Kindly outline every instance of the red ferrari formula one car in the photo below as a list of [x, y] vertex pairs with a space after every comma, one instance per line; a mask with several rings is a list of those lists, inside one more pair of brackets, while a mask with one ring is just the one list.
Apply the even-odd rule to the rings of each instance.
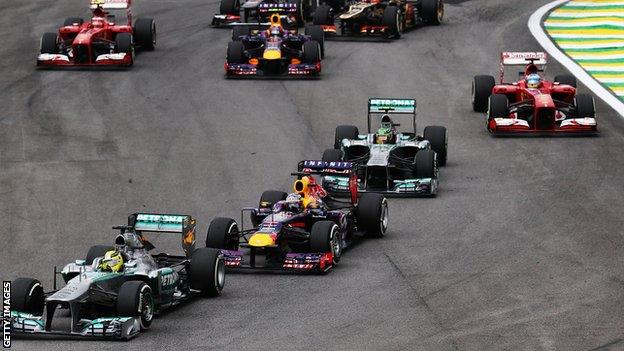
[[[585, 94], [576, 94], [576, 80], [574, 76], [568, 75], [558, 75], [552, 82], [543, 79], [542, 74], [547, 62], [547, 54], [540, 52], [503, 52], [501, 56], [500, 75], [500, 84], [495, 84], [494, 77], [486, 75], [475, 75], [472, 86], [472, 104], [475, 112], [487, 112], [487, 130], [493, 134], [541, 133], [550, 134], [561, 133], [592, 134], [597, 132], [597, 125], [595, 117], [595, 106], [593, 96]], [[504, 78], [506, 66], [525, 66], [524, 70], [518, 74], [523, 78], [513, 83], [505, 83]]]
[[[37, 58], [37, 65], [47, 67], [88, 66], [116, 66], [127, 67], [133, 64], [136, 46], [144, 50], [153, 50], [156, 43], [156, 29], [154, 20], [150, 18], [139, 18], [132, 24], [131, 0], [91, 0], [92, 17], [90, 21], [84, 22], [82, 18], [74, 17], [67, 18], [57, 33], [46, 33], [42, 36], [40, 53]], [[117, 24], [116, 16], [110, 13], [109, 10], [125, 10], [127, 21], [121, 21]]]

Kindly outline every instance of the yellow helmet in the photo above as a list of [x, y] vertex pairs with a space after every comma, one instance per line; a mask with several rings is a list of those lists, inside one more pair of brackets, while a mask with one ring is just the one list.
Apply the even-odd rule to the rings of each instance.
[[123, 267], [124, 262], [122, 256], [120, 252], [116, 250], [107, 251], [104, 257], [101, 261], [99, 268], [104, 271], [119, 272]]

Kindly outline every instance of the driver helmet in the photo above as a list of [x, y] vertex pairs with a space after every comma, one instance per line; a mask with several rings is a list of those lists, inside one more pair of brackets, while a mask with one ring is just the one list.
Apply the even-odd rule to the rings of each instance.
[[123, 257], [118, 250], [111, 250], [106, 252], [104, 257], [101, 261], [99, 267], [103, 271], [109, 271], [117, 273], [122, 270], [124, 262]]
[[392, 121], [388, 115], [382, 115], [380, 127], [377, 132], [375, 138], [375, 142], [378, 144], [384, 144], [390, 142], [392, 138], [393, 134], [393, 125]]
[[274, 25], [270, 27], [269, 31], [271, 36], [279, 36], [282, 34], [282, 30], [281, 26], [277, 25]]
[[295, 193], [291, 193], [293, 194], [289, 194], [286, 198], [286, 211], [296, 213], [298, 213], [302, 211], [302, 198], [299, 194]]
[[91, 21], [93, 27], [96, 28], [100, 28], [104, 26], [104, 21], [106, 20], [102, 17], [98, 16], [94, 16]]
[[529, 74], [526, 78], [527, 87], [532, 89], [539, 88], [541, 81], [541, 76], [540, 78], [539, 74], [533, 73], [531, 74]]

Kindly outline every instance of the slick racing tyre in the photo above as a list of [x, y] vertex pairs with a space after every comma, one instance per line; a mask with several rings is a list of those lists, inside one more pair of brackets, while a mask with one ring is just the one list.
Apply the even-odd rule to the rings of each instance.
[[150, 328], [154, 317], [155, 306], [154, 297], [151, 288], [145, 282], [139, 281], [126, 281], [121, 286], [117, 295], [116, 308], [117, 314], [122, 317], [140, 317], [140, 327], [142, 331]]
[[478, 75], [474, 77], [472, 85], [472, 104], [474, 112], [486, 112], [488, 105], [488, 100], [490, 96], [495, 85], [495, 80], [493, 76], [485, 75]]
[[587, 118], [585, 117], [595, 118], [595, 104], [593, 96], [586, 94], [578, 94], [574, 99], [574, 105], [576, 108], [578, 118]]
[[121, 53], [125, 53], [129, 55], [132, 55], [133, 51], [133, 38], [131, 34], [129, 33], [118, 33], [115, 38], [116, 48], [117, 52]]
[[56, 33], [44, 33], [41, 40], [40, 49], [40, 53], [45, 54], [57, 54], [58, 52], [58, 37]]
[[325, 4], [318, 6], [313, 16], [313, 21], [312, 21], [314, 25], [334, 25], [333, 11], [331, 7]]
[[251, 33], [251, 29], [250, 27], [242, 26], [234, 26], [232, 30], [232, 41], [237, 42], [237, 41], [241, 41], [241, 37], [244, 36], [249, 36]]
[[239, 230], [237, 224], [233, 219], [229, 218], [218, 217], [212, 220], [209, 226], [206, 237], [206, 247], [229, 250], [238, 250], [239, 242], [238, 234]]
[[134, 36], [136, 43], [142, 50], [149, 51], [154, 50], [156, 43], [156, 28], [155, 21], [150, 18], [140, 18], [135, 21], [134, 30]]
[[447, 159], [448, 137], [446, 128], [442, 126], [427, 126], [424, 130], [423, 135], [424, 139], [430, 141], [431, 147], [437, 154], [438, 166], [445, 166]]
[[244, 44], [240, 41], [233, 41], [228, 43], [227, 50], [227, 55], [226, 57], [227, 63], [234, 64], [241, 64], [247, 62], [244, 53]]
[[443, 19], [444, 13], [444, 5], [442, 0], [421, 0], [421, 4], [422, 18], [425, 23], [429, 25], [440, 25]]
[[78, 17], [68, 17], [70, 18], [66, 18], [63, 24], [63, 26], [74, 26], [74, 25], [78, 26], [82, 25], [84, 21], [82, 18]]
[[324, 58], [325, 53], [324, 48], [324, 32], [322, 28], [320, 26], [316, 25], [306, 25], [305, 30], [305, 34], [310, 36], [312, 40], [317, 41], [319, 44], [321, 52], [321, 58]]
[[403, 30], [403, 25], [401, 15], [397, 6], [387, 6], [384, 10], [382, 20], [382, 25], [387, 27], [386, 32], [386, 37], [399, 39]]
[[217, 249], [207, 247], [195, 250], [191, 255], [189, 273], [191, 289], [200, 291], [204, 296], [215, 297], [220, 295], [225, 283], [225, 264], [221, 255]]
[[12, 310], [27, 313], [36, 316], [42, 316], [44, 308], [44, 293], [42, 285], [38, 280], [30, 278], [17, 278], [11, 282], [11, 290], [10, 301]]
[[503, 94], [494, 94], [489, 97], [488, 112], [488, 120], [495, 118], [509, 118], [509, 104], [507, 96]]
[[331, 252], [333, 256], [333, 265], [335, 266], [340, 260], [342, 252], [342, 246], [339, 227], [332, 221], [320, 221], [313, 224], [310, 233], [310, 252], [315, 253], [327, 253]]
[[335, 136], [334, 149], [340, 150], [342, 147], [342, 141], [345, 139], [352, 140], [356, 140], [359, 135], [359, 131], [356, 126], [348, 125], [341, 125], [336, 127], [335, 132]]
[[342, 161], [342, 159], [343, 155], [341, 150], [337, 149], [327, 149], [323, 152], [322, 157], [322, 161], [325, 162], [338, 162]]
[[299, 26], [303, 26], [307, 17], [307, 13], [308, 9], [306, 5], [305, 7], [302, 1], [303, 0], [290, 0], [286, 1], [290, 4], [294, 4], [296, 6], [297, 12], [295, 15], [298, 27]]
[[372, 193], [365, 193], [359, 199], [356, 210], [356, 215], [358, 226], [361, 230], [365, 231], [366, 235], [370, 237], [379, 238], [384, 236], [388, 225], [388, 210], [387, 199], [382, 194]]
[[428, 149], [417, 151], [414, 161], [416, 169], [415, 174], [416, 178], [435, 178], [437, 175], [437, 167], [436, 154], [434, 150]]
[[225, 15], [234, 15], [236, 16], [240, 14], [240, 4], [238, 0], [221, 0], [220, 5], [220, 14]]
[[93, 245], [88, 251], [85, 260], [85, 265], [91, 265], [96, 257], [104, 257], [106, 252], [112, 250], [114, 250], [114, 247], [109, 245]]
[[554, 81], [554, 82], [562, 84], [569, 85], [575, 88], [577, 87], [577, 82], [576, 77], [572, 75], [565, 74], [563, 75], [559, 75], [555, 76]]
[[303, 62], [309, 64], [315, 64], [321, 61], [321, 51], [320, 46], [318, 42], [313, 40], [309, 40], [311, 41], [304, 42], [303, 49]]

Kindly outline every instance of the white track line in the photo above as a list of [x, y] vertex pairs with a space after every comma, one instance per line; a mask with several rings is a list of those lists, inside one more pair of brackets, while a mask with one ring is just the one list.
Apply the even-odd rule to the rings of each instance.
[[549, 55], [558, 61], [564, 66], [595, 94], [622, 116], [624, 118], [624, 102], [614, 95], [591, 76], [580, 66], [561, 51], [557, 47], [551, 40], [542, 27], [542, 20], [546, 14], [554, 8], [570, 0], [556, 0], [539, 8], [536, 12], [531, 15], [528, 22], [528, 26], [532, 34], [540, 45], [549, 53]]

